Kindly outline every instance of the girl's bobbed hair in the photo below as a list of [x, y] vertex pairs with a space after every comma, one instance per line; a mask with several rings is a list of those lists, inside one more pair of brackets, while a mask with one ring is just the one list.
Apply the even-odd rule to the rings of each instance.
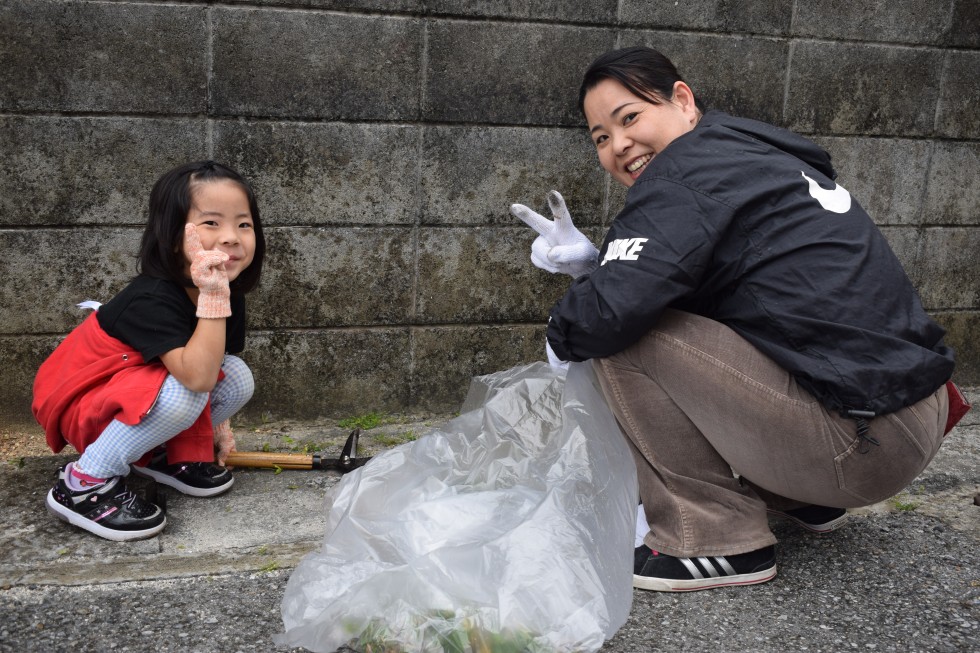
[[[639, 46], [610, 51], [596, 58], [585, 72], [579, 94], [579, 107], [581, 114], [585, 116], [584, 101], [588, 92], [605, 79], [615, 80], [636, 96], [655, 104], [667, 103], [672, 99], [674, 84], [679, 81], [685, 81], [678, 72], [674, 64], [664, 55], [653, 48]], [[705, 110], [699, 99], [695, 96], [695, 105], [703, 114]]]
[[230, 285], [233, 293], [241, 294], [249, 292], [258, 285], [265, 253], [265, 242], [259, 210], [254, 192], [249, 183], [238, 172], [227, 166], [210, 160], [184, 164], [173, 169], [161, 176], [152, 188], [149, 201], [149, 216], [142, 238], [138, 259], [138, 272], [148, 276], [172, 280], [186, 287], [192, 287], [193, 283], [185, 273], [185, 261], [183, 253], [184, 227], [192, 205], [192, 188], [195, 184], [226, 180], [232, 181], [240, 186], [247, 196], [255, 234], [255, 251], [253, 260]]

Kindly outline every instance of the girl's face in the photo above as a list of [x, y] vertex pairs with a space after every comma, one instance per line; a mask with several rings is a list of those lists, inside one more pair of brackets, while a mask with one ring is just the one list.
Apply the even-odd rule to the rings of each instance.
[[[234, 281], [251, 263], [255, 255], [256, 240], [253, 220], [247, 195], [240, 185], [231, 180], [223, 179], [209, 182], [191, 182], [191, 207], [185, 222], [194, 224], [205, 250], [219, 250], [228, 254], [229, 259], [224, 265], [229, 281]], [[187, 261], [186, 271], [189, 279], [190, 261], [185, 254]]]
[[619, 82], [612, 79], [604, 79], [585, 94], [584, 112], [602, 167], [627, 188], [632, 186], [648, 164], [675, 139], [693, 129], [700, 117], [691, 89], [683, 82], [675, 82], [673, 99], [657, 105], [635, 95]]

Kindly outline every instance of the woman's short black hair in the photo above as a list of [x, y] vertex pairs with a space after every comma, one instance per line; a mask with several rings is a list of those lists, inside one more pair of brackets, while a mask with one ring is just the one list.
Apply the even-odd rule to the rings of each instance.
[[228, 166], [210, 160], [184, 164], [165, 173], [155, 184], [150, 194], [148, 219], [142, 238], [138, 260], [138, 271], [145, 275], [172, 280], [186, 287], [193, 287], [193, 282], [185, 275], [185, 261], [182, 251], [185, 224], [192, 204], [191, 192], [193, 184], [229, 180], [239, 185], [247, 196], [255, 233], [255, 253], [252, 261], [230, 285], [233, 293], [247, 293], [257, 286], [260, 278], [265, 251], [265, 242], [259, 210], [254, 192], [249, 183], [237, 172]]
[[[586, 94], [603, 80], [612, 79], [618, 82], [636, 96], [655, 104], [671, 101], [673, 94], [673, 86], [678, 81], [685, 81], [678, 72], [674, 64], [664, 55], [653, 48], [639, 46], [610, 51], [596, 58], [585, 72], [579, 94], [579, 109], [584, 117], [584, 103]], [[695, 95], [695, 105], [703, 113], [705, 109]]]

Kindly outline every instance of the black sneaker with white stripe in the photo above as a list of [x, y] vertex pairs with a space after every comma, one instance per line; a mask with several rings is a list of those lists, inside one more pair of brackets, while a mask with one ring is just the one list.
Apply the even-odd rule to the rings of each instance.
[[633, 587], [646, 590], [676, 592], [710, 589], [722, 587], [748, 585], [767, 582], [776, 576], [775, 546], [771, 546], [747, 553], [725, 556], [707, 556], [692, 558], [680, 558], [653, 551], [645, 545], [635, 549]]

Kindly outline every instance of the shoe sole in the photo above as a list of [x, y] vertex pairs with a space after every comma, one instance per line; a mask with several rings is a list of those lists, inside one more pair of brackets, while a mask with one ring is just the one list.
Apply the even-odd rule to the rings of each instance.
[[60, 520], [67, 522], [105, 539], [123, 542], [151, 538], [163, 530], [166, 524], [166, 516], [159, 525], [148, 529], [132, 531], [125, 531], [107, 528], [62, 505], [53, 498], [53, 490], [49, 490], [46, 501], [47, 510]]
[[234, 477], [231, 477], [229, 481], [223, 485], [210, 488], [200, 488], [189, 485], [182, 482], [173, 476], [144, 467], [131, 465], [133, 472], [140, 476], [154, 480], [159, 483], [173, 488], [184, 494], [197, 497], [209, 497], [221, 494], [229, 490], [234, 483]]
[[776, 575], [776, 566], [757, 572], [732, 576], [685, 580], [675, 579], [663, 579], [633, 574], [633, 587], [637, 589], [666, 592], [682, 592], [703, 590], [727, 587], [733, 587], [757, 584], [772, 580]]
[[814, 524], [803, 521], [786, 513], [774, 510], [767, 510], [769, 514], [789, 520], [795, 523], [808, 531], [815, 533], [822, 534], [831, 532], [845, 525], [849, 520], [848, 512], [835, 519], [822, 524]]

